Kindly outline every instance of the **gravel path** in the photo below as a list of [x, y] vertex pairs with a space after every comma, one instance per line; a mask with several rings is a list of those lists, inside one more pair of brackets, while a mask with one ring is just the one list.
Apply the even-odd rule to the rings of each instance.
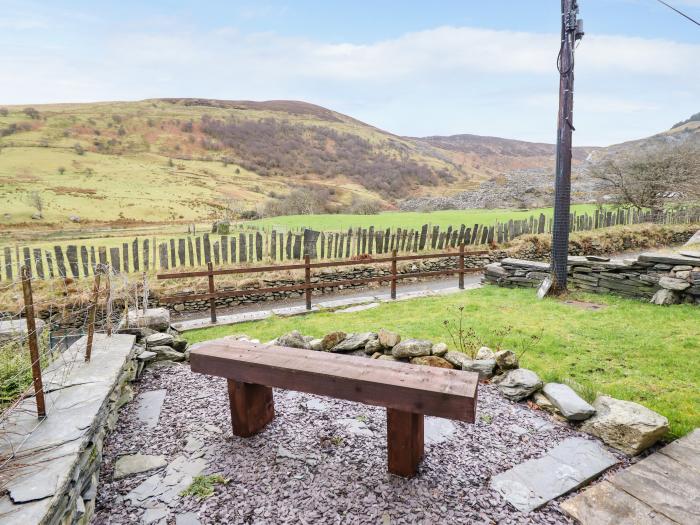
[[443, 425], [453, 432], [432, 445], [426, 432], [425, 458], [415, 479], [407, 480], [389, 475], [386, 470], [386, 433], [385, 410], [360, 404], [281, 390], [275, 390], [276, 418], [262, 434], [246, 439], [232, 437], [225, 380], [191, 373], [187, 365], [161, 366], [146, 370], [138, 391], [168, 390], [157, 428], [147, 431], [135, 420], [135, 403], [123, 407], [117, 427], [106, 441], [94, 523], [140, 523], [144, 512], [124, 497], [155, 471], [112, 481], [113, 463], [120, 455], [137, 453], [165, 455], [170, 462], [183, 453], [188, 436], [202, 441], [204, 447], [191, 457], [202, 455], [208, 461], [207, 473], [220, 473], [231, 482], [216, 487], [214, 495], [200, 502], [190, 496], [176, 499], [169, 510], [168, 523], [174, 523], [177, 514], [196, 512], [201, 523], [264, 524], [303, 523], [440, 524], [445, 523], [554, 524], [573, 523], [559, 511], [556, 500], [529, 515], [516, 512], [488, 485], [491, 476], [544, 453], [567, 437], [585, 436], [541, 413], [503, 399], [490, 384], [479, 386], [477, 423], [469, 424], [426, 418], [426, 428]]

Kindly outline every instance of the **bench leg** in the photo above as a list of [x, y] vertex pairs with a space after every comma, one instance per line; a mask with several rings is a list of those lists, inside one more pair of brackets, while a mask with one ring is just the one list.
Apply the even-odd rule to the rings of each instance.
[[404, 477], [412, 477], [416, 474], [418, 466], [424, 454], [424, 415], [387, 408], [387, 436], [388, 458], [388, 471], [393, 474]]
[[229, 379], [228, 388], [233, 434], [242, 437], [249, 437], [261, 431], [274, 417], [274, 405], [272, 388], [260, 385], [234, 381]]

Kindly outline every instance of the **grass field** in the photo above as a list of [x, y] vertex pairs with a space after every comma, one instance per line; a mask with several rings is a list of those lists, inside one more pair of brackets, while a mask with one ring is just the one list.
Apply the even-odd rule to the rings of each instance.
[[587, 399], [592, 400], [597, 392], [640, 403], [669, 418], [671, 437], [680, 437], [700, 425], [700, 369], [696, 365], [700, 359], [700, 326], [697, 307], [690, 306], [660, 307], [637, 301], [607, 296], [574, 295], [569, 298], [594, 302], [604, 307], [598, 310], [585, 309], [556, 299], [537, 300], [532, 291], [486, 287], [481, 289], [445, 297], [386, 303], [367, 311], [339, 315], [328, 312], [290, 318], [272, 318], [264, 321], [206, 329], [187, 333], [187, 340], [195, 342], [240, 332], [267, 341], [294, 329], [317, 337], [334, 330], [363, 331], [385, 328], [397, 331], [405, 337], [423, 338], [450, 343], [442, 324], [445, 319], [454, 317], [458, 306], [464, 306], [469, 325], [473, 327], [487, 345], [497, 346], [493, 330], [510, 325], [513, 330], [503, 339], [503, 346], [521, 352], [531, 336], [542, 334], [541, 342], [521, 356], [521, 365], [537, 372], [546, 381], [568, 381]]

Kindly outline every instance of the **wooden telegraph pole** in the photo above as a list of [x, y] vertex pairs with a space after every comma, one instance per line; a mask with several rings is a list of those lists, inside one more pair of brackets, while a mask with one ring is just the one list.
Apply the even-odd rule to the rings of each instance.
[[561, 43], [557, 64], [560, 75], [559, 106], [557, 136], [554, 214], [552, 245], [552, 293], [561, 293], [567, 290], [567, 274], [570, 208], [572, 143], [573, 121], [574, 57], [574, 49], [576, 41], [583, 37], [583, 23], [578, 17], [579, 8], [577, 0], [561, 0], [562, 23], [561, 28]]

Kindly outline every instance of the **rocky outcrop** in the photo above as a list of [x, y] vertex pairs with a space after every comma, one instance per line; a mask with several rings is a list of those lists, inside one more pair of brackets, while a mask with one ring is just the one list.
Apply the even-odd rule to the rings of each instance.
[[629, 455], [636, 455], [651, 446], [664, 436], [668, 430], [668, 420], [657, 413], [639, 404], [629, 401], [619, 400], [606, 396], [600, 396], [592, 403], [596, 411], [595, 415], [583, 423], [581, 430], [601, 438], [607, 444], [624, 452]]

